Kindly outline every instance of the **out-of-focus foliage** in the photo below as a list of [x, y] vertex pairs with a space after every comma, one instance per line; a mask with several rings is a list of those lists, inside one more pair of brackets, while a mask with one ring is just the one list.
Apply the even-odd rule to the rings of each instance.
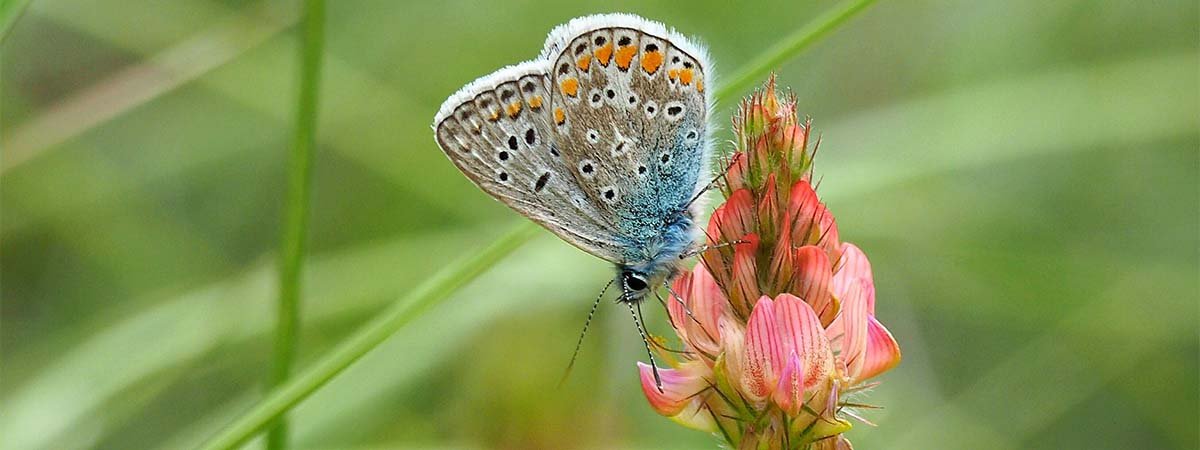
[[[1199, 8], [1195, 2], [1071, 2], [881, 2], [778, 70], [780, 86], [792, 87], [824, 136], [816, 167], [822, 195], [839, 219], [842, 238], [860, 244], [874, 264], [881, 316], [904, 346], [905, 360], [868, 399], [888, 406], [850, 434], [857, 448], [1034, 449], [1197, 448], [1199, 347], [1197, 330], [1200, 260]], [[0, 446], [7, 448], [176, 448], [194, 446], [260, 397], [267, 372], [276, 241], [296, 78], [295, 4], [289, 1], [34, 1], [3, 42], [0, 76], [0, 296]], [[303, 309], [301, 368], [443, 264], [484, 245], [520, 218], [473, 188], [437, 151], [428, 125], [442, 98], [478, 75], [536, 55], [546, 31], [574, 15], [626, 10], [664, 21], [705, 41], [727, 74], [830, 5], [820, 0], [747, 5], [730, 2], [505, 3], [360, 1], [329, 4], [311, 247]], [[675, 426], [652, 412], [639, 392], [636, 366], [642, 348], [628, 316], [605, 304], [568, 384], [555, 388], [589, 305], [611, 269], [546, 234], [406, 329], [293, 411], [295, 442], [299, 448], [696, 448], [716, 445], [708, 436]], [[662, 311], [652, 307], [650, 328], [666, 334]], [[714, 112], [727, 140], [728, 107]]]

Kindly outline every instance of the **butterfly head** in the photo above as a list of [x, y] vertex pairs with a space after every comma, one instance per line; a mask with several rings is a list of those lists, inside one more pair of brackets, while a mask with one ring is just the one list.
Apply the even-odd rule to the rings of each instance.
[[635, 271], [627, 268], [619, 269], [618, 280], [622, 289], [623, 295], [617, 299], [622, 302], [640, 302], [651, 290], [652, 283], [661, 283], [665, 276], [658, 276], [658, 280], [651, 279], [654, 275]]

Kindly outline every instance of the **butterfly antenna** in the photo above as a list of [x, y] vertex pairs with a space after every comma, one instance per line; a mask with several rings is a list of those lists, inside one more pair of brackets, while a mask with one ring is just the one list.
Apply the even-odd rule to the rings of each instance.
[[593, 317], [601, 300], [614, 281], [610, 280], [605, 286], [592, 305], [581, 332], [569, 363], [565, 370], [563, 375], [558, 384], [558, 388], [562, 386], [569, 376], [579, 353], [584, 338], [588, 330]]
[[[627, 304], [639, 333], [642, 339], [647, 352], [655, 381], [656, 386], [659, 392], [663, 393], [662, 383], [650, 346], [640, 315], [640, 302], [624, 302]], [[636, 311], [634, 303], [638, 303]]]

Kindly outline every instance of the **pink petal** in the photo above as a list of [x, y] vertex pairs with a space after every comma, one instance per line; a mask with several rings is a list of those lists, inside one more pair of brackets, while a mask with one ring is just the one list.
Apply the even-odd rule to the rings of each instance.
[[776, 297], [774, 311], [780, 331], [780, 338], [786, 351], [794, 351], [800, 358], [803, 364], [803, 379], [806, 384], [806, 389], [828, 380], [833, 375], [834, 361], [831, 346], [819, 319], [811, 307], [801, 299], [790, 294], [782, 294]]
[[[712, 276], [703, 265], [699, 264], [690, 272], [685, 272], [678, 277], [673, 285], [673, 292], [668, 300], [667, 308], [672, 325], [682, 340], [695, 349], [710, 355], [715, 355], [721, 349], [718, 342], [719, 332], [717, 325], [719, 318], [724, 314], [726, 299]], [[679, 294], [683, 299], [677, 299], [674, 294]]]
[[746, 181], [748, 168], [747, 158], [744, 153], [739, 152], [732, 155], [732, 161], [729, 165], [729, 169], [726, 174], [728, 188], [732, 190], [737, 190], [749, 187]]
[[747, 189], [738, 189], [723, 204], [714, 211], [710, 219], [708, 234], [710, 238], [710, 246], [734, 241], [754, 230], [754, 203], [752, 193]]
[[758, 285], [756, 256], [759, 239], [754, 233], [741, 237], [744, 243], [735, 245], [732, 272], [733, 291], [730, 295], [735, 297], [735, 304], [743, 304], [747, 309], [752, 306], [751, 301], [762, 295]]
[[703, 376], [708, 368], [698, 361], [692, 361], [683, 365], [678, 369], [668, 369], [660, 368], [658, 372], [662, 381], [662, 392], [656, 384], [651, 366], [643, 363], [638, 362], [642, 390], [653, 409], [664, 416], [674, 416], [678, 414], [686, 407], [688, 403], [697, 398], [697, 394], [706, 389], [708, 383]]
[[772, 398], [778, 406], [790, 415], [798, 414], [803, 404], [805, 390], [804, 381], [804, 365], [795, 351], [791, 351], [781, 372], [779, 381]]
[[791, 224], [791, 228], [788, 234], [793, 245], [797, 247], [813, 244], [818, 245], [830, 252], [834, 256], [838, 256], [834, 250], [840, 251], [836, 223], [833, 216], [819, 199], [815, 192], [807, 181], [802, 180], [794, 184], [790, 192], [788, 208], [785, 215], [785, 223]]
[[841, 312], [828, 329], [830, 337], [840, 346], [840, 357], [846, 366], [847, 374], [850, 378], [857, 379], [863, 367], [867, 341], [867, 327], [868, 315], [866, 297], [861, 282], [855, 281], [850, 284], [842, 300]]
[[862, 282], [868, 298], [868, 313], [874, 315], [874, 289], [872, 269], [866, 255], [855, 244], [847, 243], [843, 245], [843, 252], [841, 260], [837, 262], [838, 268], [832, 279], [832, 292], [839, 298], [845, 297], [851, 283], [856, 280]]
[[842, 258], [843, 246], [841, 242], [835, 217], [828, 209], [824, 209], [818, 220], [820, 233], [817, 237], [816, 244], [826, 250], [833, 261]]
[[712, 433], [718, 430], [714, 419], [706, 404], [698, 400], [694, 400], [687, 403], [683, 409], [677, 414], [670, 417], [672, 421], [693, 429]]
[[855, 380], [861, 381], [871, 378], [896, 366], [901, 361], [901, 355], [898, 343], [887, 329], [873, 317], [868, 317], [866, 354], [860, 371]]
[[822, 324], [827, 325], [833, 321], [837, 312], [832, 297], [830, 287], [832, 275], [832, 268], [826, 252], [818, 246], [803, 246], [796, 250], [796, 276], [792, 283], [792, 287], [790, 291], [796, 293], [808, 303], [821, 319]]
[[754, 219], [753, 211], [754, 205], [751, 192], [746, 189], [739, 189], [730, 196], [727, 201], [716, 209], [711, 216], [706, 232], [708, 245], [713, 247], [701, 254], [701, 259], [721, 286], [729, 287], [732, 276], [731, 260], [735, 249], [727, 245], [721, 246], [738, 240], [754, 229], [753, 223]]
[[725, 378], [739, 384], [743, 376], [742, 368], [745, 357], [745, 331], [740, 323], [731, 316], [724, 316], [719, 320], [718, 327], [720, 335], [721, 350], [724, 354], [725, 370]]
[[764, 296], [758, 300], [754, 307], [747, 325], [744, 345], [745, 351], [740, 378], [743, 392], [756, 401], [761, 401], [769, 396], [777, 383], [778, 376], [777, 371], [782, 367], [783, 349], [776, 323], [774, 303], [770, 298]]
[[786, 236], [786, 226], [778, 238], [772, 251], [771, 264], [768, 274], [767, 286], [769, 286], [773, 292], [786, 292], [790, 290], [796, 271], [795, 252], [790, 242]]
[[[675, 293], [686, 297], [691, 291], [693, 276], [693, 272], [684, 272], [675, 279], [672, 285], [672, 291], [669, 295], [667, 303], [668, 315], [672, 327], [676, 329], [678, 334], [685, 342], [688, 340], [686, 324], [691, 320], [688, 317], [684, 306], [688, 300], [685, 298], [676, 298]], [[697, 268], [702, 267], [702, 265], [697, 265]]]
[[718, 324], [719, 320], [725, 313], [725, 306], [727, 302], [725, 296], [713, 277], [703, 265], [697, 265], [693, 270], [692, 274], [691, 297], [688, 304], [693, 314], [700, 323], [697, 326], [696, 321], [688, 320], [692, 327], [698, 328], [694, 334], [698, 336], [702, 334], [705, 339], [712, 344], [712, 350], [715, 351], [717, 347], [716, 339], [719, 335]]

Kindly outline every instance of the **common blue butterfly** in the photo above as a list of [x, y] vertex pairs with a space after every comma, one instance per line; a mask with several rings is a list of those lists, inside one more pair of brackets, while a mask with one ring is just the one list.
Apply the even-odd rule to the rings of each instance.
[[701, 176], [708, 169], [710, 150], [706, 124], [711, 98], [706, 88], [709, 65], [705, 49], [662, 24], [629, 14], [604, 14], [577, 18], [551, 31], [538, 58], [505, 67], [466, 85], [444, 102], [434, 119], [435, 139], [448, 158], [482, 190], [582, 250], [617, 265], [615, 280], [624, 292], [619, 300], [634, 305], [656, 286], [666, 284], [679, 271], [682, 257], [696, 248], [701, 232], [696, 220], [701, 208], [696, 201], [706, 188]]

